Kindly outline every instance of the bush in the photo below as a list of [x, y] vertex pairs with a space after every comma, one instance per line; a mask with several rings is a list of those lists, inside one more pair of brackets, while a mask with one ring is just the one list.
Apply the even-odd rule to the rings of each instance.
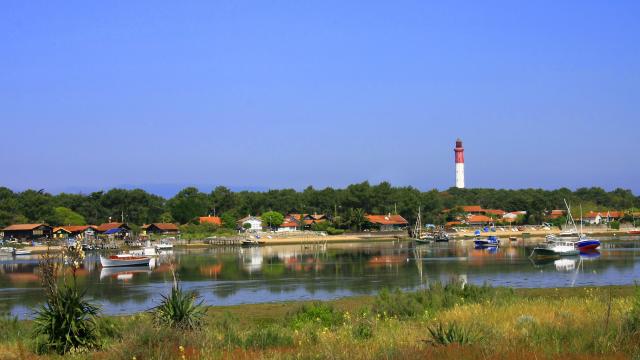
[[198, 330], [204, 323], [206, 312], [206, 308], [202, 305], [202, 301], [196, 304], [197, 295], [193, 292], [184, 292], [177, 283], [172, 288], [171, 292], [168, 296], [162, 295], [162, 299], [161, 304], [156, 307], [152, 310], [153, 318], [156, 325], [186, 330]]
[[409, 318], [424, 314], [426, 312], [432, 314], [439, 310], [453, 307], [457, 304], [468, 303], [475, 303], [483, 301], [489, 301], [493, 303], [513, 298], [513, 289], [496, 288], [486, 285], [480, 286], [469, 284], [464, 285], [457, 281], [453, 281], [443, 286], [440, 282], [433, 282], [429, 288], [415, 292], [403, 292], [398, 289], [393, 292], [383, 289], [376, 298], [373, 307], [373, 312], [387, 316], [396, 316], [402, 318]]
[[352, 334], [355, 339], [361, 340], [365, 340], [369, 339], [373, 337], [373, 327], [370, 321], [366, 319], [362, 319], [364, 320], [357, 322], [355, 326], [353, 327]]
[[610, 228], [615, 230], [619, 230], [620, 228], [620, 222], [618, 221], [614, 221], [610, 222]]
[[256, 329], [250, 332], [245, 340], [245, 347], [250, 348], [264, 349], [270, 347], [289, 346], [293, 345], [293, 338], [288, 334], [284, 333], [284, 329], [271, 326]]
[[341, 324], [343, 318], [342, 314], [331, 305], [319, 302], [316, 302], [310, 305], [305, 304], [298, 309], [291, 317], [290, 321], [293, 327], [298, 329], [309, 323], [314, 323], [327, 328]]
[[328, 227], [326, 231], [328, 235], [340, 235], [344, 233], [345, 231], [342, 229], [336, 229], [332, 227]]
[[431, 336], [431, 341], [436, 344], [441, 345], [448, 345], [453, 344], [466, 345], [471, 344], [480, 339], [480, 336], [470, 329], [467, 329], [454, 323], [445, 324], [439, 323], [435, 326], [429, 326], [428, 330]]
[[44, 342], [39, 345], [39, 351], [54, 351], [60, 354], [64, 354], [73, 349], [82, 348], [93, 348], [98, 346], [98, 334], [96, 330], [96, 318], [99, 308], [86, 300], [83, 292], [78, 291], [76, 286], [64, 286], [55, 290], [43, 306], [37, 311], [34, 321], [34, 332], [37, 337], [41, 337]]

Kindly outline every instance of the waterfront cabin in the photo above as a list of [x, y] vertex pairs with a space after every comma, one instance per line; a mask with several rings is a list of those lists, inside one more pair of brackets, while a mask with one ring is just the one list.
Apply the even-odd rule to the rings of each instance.
[[4, 240], [34, 240], [48, 238], [52, 238], [53, 228], [47, 224], [40, 223], [36, 224], [16, 224], [5, 227], [2, 231]]
[[377, 228], [381, 231], [393, 231], [400, 230], [404, 228], [408, 225], [408, 221], [400, 215], [395, 215], [389, 214], [387, 215], [367, 215], [365, 216], [368, 223], [370, 223], [373, 227]]
[[238, 226], [246, 231], [250, 231], [254, 232], [261, 231], [262, 229], [262, 221], [260, 217], [256, 217], [250, 215], [237, 221]]
[[179, 229], [177, 225], [172, 223], [154, 223], [142, 226], [142, 235], [160, 234], [165, 235], [175, 235], [179, 233]]
[[98, 226], [92, 225], [71, 225], [69, 226], [64, 226], [60, 227], [70, 232], [69, 237], [74, 238], [82, 237], [83, 239], [90, 240], [95, 239]]
[[109, 238], [117, 238], [121, 239], [131, 237], [130, 228], [126, 223], [111, 222], [109, 223], [103, 223], [97, 227], [97, 232], [98, 234], [107, 236]]
[[53, 230], [53, 238], [56, 239], [67, 239], [70, 237], [71, 233], [71, 232], [63, 227], [55, 227]]

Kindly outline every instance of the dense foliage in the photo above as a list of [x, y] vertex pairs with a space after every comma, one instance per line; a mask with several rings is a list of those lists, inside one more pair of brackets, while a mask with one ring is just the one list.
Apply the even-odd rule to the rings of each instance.
[[584, 211], [609, 209], [626, 210], [640, 207], [640, 199], [629, 190], [619, 189], [608, 192], [600, 188], [582, 188], [574, 191], [564, 188], [552, 191], [539, 189], [506, 190], [484, 189], [462, 189], [452, 188], [445, 191], [432, 190], [424, 192], [412, 187], [392, 187], [387, 181], [374, 186], [365, 182], [350, 185], [343, 189], [316, 189], [309, 187], [301, 191], [287, 189], [258, 192], [245, 191], [235, 192], [221, 186], [206, 194], [195, 188], [186, 188], [169, 200], [138, 189], [131, 190], [115, 189], [87, 194], [63, 194], [54, 195], [41, 191], [28, 190], [23, 192], [14, 192], [7, 188], [0, 187], [0, 226], [16, 223], [44, 221], [52, 225], [80, 224], [84, 223], [97, 224], [105, 222], [111, 217], [114, 221], [123, 219], [130, 224], [173, 221], [181, 223], [191, 223], [196, 217], [211, 214], [221, 214], [224, 226], [232, 228], [236, 219], [249, 215], [258, 215], [268, 211], [274, 211], [282, 213], [321, 213], [330, 215], [336, 228], [363, 228], [364, 213], [399, 213], [410, 221], [414, 221], [419, 205], [422, 209], [423, 219], [428, 222], [441, 223], [447, 220], [440, 210], [461, 205], [480, 205], [486, 208], [496, 208], [508, 211], [525, 210], [529, 212], [524, 222], [538, 223], [542, 220], [545, 210], [564, 208], [563, 198], [574, 204], [582, 204]]

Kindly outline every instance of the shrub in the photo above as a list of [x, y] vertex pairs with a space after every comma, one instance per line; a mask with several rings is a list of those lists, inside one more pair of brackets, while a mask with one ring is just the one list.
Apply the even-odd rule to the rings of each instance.
[[288, 333], [284, 333], [284, 329], [272, 326], [268, 326], [252, 330], [245, 339], [245, 347], [263, 349], [270, 347], [289, 346], [293, 345], [293, 338]]
[[365, 319], [356, 323], [352, 330], [352, 334], [355, 339], [361, 340], [365, 340], [369, 339], [373, 337], [373, 327], [370, 321]]
[[457, 304], [468, 303], [475, 303], [483, 301], [488, 301], [495, 303], [499, 301], [504, 301], [513, 298], [513, 289], [495, 288], [488, 285], [479, 286], [470, 284], [463, 284], [457, 281], [452, 281], [443, 286], [440, 282], [433, 282], [428, 289], [421, 290], [414, 292], [403, 292], [398, 289], [392, 292], [383, 289], [376, 298], [373, 307], [373, 311], [379, 314], [389, 316], [396, 316], [402, 318], [410, 318], [427, 312], [432, 314], [437, 311], [453, 307]]
[[291, 317], [290, 321], [294, 328], [300, 328], [304, 326], [304, 324], [313, 323], [320, 325], [327, 328], [341, 324], [343, 318], [342, 314], [331, 305], [319, 302], [315, 302], [309, 305], [307, 304], [302, 305]]
[[98, 346], [98, 336], [95, 322], [99, 309], [84, 298], [84, 293], [77, 290], [75, 286], [65, 286], [58, 289], [53, 293], [36, 313], [34, 321], [34, 334], [43, 338], [44, 342], [39, 347], [38, 351], [53, 351], [62, 354], [77, 348], [92, 348]]
[[470, 329], [467, 329], [454, 323], [442, 324], [441, 322], [434, 326], [429, 326], [428, 330], [431, 336], [431, 340], [434, 344], [443, 345], [457, 344], [462, 345], [466, 345], [471, 344], [480, 339], [480, 336]]
[[206, 308], [202, 305], [202, 301], [196, 304], [197, 295], [193, 292], [183, 292], [181, 288], [176, 282], [168, 296], [162, 295], [162, 299], [161, 304], [154, 308], [152, 311], [154, 323], [159, 326], [164, 326], [186, 330], [198, 330], [204, 323], [206, 312]]

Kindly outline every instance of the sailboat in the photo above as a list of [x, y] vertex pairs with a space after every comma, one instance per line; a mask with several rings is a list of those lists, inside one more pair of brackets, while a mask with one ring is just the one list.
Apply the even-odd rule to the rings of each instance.
[[[572, 215], [571, 210], [565, 198], [564, 200], [568, 215], [567, 224], [569, 225], [573, 225], [573, 229], [567, 229], [559, 234], [560, 238], [553, 235], [547, 235], [547, 242], [552, 244], [561, 242], [565, 244], [573, 243], [574, 247], [581, 251], [585, 251], [597, 249], [601, 244], [599, 240], [595, 239], [590, 239], [582, 232], [582, 217], [581, 220], [581, 226], [579, 232]], [[581, 218], [582, 216], [582, 208], [580, 207]]]
[[421, 208], [419, 207], [415, 225], [413, 231], [413, 239], [416, 243], [420, 243], [424, 244], [429, 243], [432, 241], [426, 234], [423, 237], [422, 231]]

